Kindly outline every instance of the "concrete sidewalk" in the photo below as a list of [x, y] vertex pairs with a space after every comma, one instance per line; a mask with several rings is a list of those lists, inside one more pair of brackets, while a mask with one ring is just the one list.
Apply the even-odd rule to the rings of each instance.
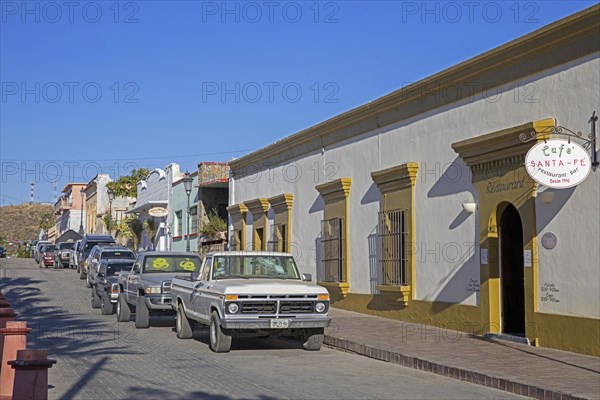
[[325, 344], [330, 347], [421, 370], [538, 399], [600, 399], [600, 358], [562, 351], [502, 341], [488, 340], [464, 333], [357, 313], [331, 308], [332, 325], [326, 331]]

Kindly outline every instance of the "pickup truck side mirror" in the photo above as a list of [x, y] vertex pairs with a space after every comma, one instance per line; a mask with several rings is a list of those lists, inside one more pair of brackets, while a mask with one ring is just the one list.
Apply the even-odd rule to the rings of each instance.
[[199, 276], [200, 276], [199, 272], [194, 272], [192, 273], [191, 274], [191, 280], [193, 281], [197, 281], [199, 280]]
[[307, 273], [303, 273], [302, 275], [302, 279], [303, 281], [312, 282], [312, 275]]
[[99, 272], [97, 275], [98, 278], [104, 278], [106, 277], [104, 273], [103, 272]]

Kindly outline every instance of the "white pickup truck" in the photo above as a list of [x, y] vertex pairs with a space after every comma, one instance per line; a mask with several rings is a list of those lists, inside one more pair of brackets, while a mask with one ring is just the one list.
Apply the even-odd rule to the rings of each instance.
[[331, 323], [328, 316], [329, 304], [329, 293], [325, 288], [309, 283], [312, 279], [308, 273], [300, 275], [292, 255], [285, 253], [261, 252], [240, 252], [229, 251], [210, 253], [204, 258], [200, 272], [182, 276], [176, 276], [171, 283], [171, 306], [177, 313], [176, 327], [177, 337], [181, 339], [188, 339], [192, 337], [194, 321], [210, 326], [210, 348], [215, 352], [228, 352], [231, 346], [232, 338], [253, 335], [263, 336], [276, 335], [300, 337], [305, 350], [319, 350], [323, 342], [324, 330]]

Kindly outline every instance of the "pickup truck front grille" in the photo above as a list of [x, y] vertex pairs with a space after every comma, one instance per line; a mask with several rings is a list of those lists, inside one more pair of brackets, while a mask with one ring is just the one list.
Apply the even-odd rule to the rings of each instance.
[[279, 311], [282, 314], [292, 314], [313, 313], [313, 303], [305, 301], [281, 301]]
[[171, 281], [163, 281], [162, 284], [162, 293], [165, 294], [170, 294], [171, 292]]
[[241, 303], [241, 312], [244, 314], [276, 314], [277, 303], [274, 301], [245, 301]]

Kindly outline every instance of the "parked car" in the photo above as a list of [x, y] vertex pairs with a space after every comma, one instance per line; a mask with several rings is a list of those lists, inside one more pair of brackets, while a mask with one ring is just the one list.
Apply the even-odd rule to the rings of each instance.
[[99, 262], [96, 281], [92, 288], [91, 304], [92, 308], [100, 308], [103, 315], [107, 315], [114, 314], [119, 292], [118, 278], [121, 272], [125, 270], [127, 271], [131, 270], [135, 260], [121, 259], [104, 259]]
[[90, 253], [86, 262], [87, 273], [86, 278], [88, 287], [92, 287], [93, 284], [96, 283], [96, 276], [98, 272], [98, 266], [101, 260], [105, 260], [109, 259], [116, 260], [121, 259], [134, 261], [137, 255], [129, 248], [123, 246], [108, 244], [100, 244], [95, 246]]
[[0, 258], [6, 258], [6, 249], [5, 251], [4, 247], [0, 246]]
[[72, 252], [74, 248], [75, 242], [61, 242], [56, 244], [55, 259], [55, 265], [57, 266], [68, 267]]
[[109, 235], [97, 235], [85, 234], [81, 240], [80, 248], [77, 256], [78, 262], [77, 267], [77, 271], [80, 275], [80, 279], [86, 279], [87, 270], [86, 265], [86, 261], [93, 247], [98, 244], [112, 244], [116, 243], [115, 239]]
[[41, 269], [44, 265], [47, 268], [55, 265], [55, 255], [56, 245], [52, 244], [45, 244], [40, 247], [39, 253], [39, 266]]
[[117, 319], [120, 323], [129, 321], [131, 311], [135, 311], [135, 328], [148, 328], [150, 323], [150, 316], [156, 314], [173, 314], [174, 312], [171, 306], [171, 281], [177, 274], [197, 272], [201, 264], [201, 260], [197, 254], [192, 253], [162, 252], [151, 251], [138, 254], [134, 264], [129, 272], [121, 272], [118, 279], [120, 292], [117, 303]]
[[177, 312], [176, 329], [178, 339], [191, 339], [194, 320], [209, 326], [210, 348], [215, 352], [229, 352], [233, 336], [239, 337], [250, 335], [266, 336], [273, 335], [295, 336], [300, 338], [305, 350], [320, 350], [324, 339], [324, 328], [331, 324], [328, 316], [329, 304], [329, 294], [326, 288], [309, 283], [313, 278], [308, 274], [300, 275], [292, 255], [286, 253], [264, 252], [242, 252], [233, 251], [210, 253], [204, 259], [201, 272], [173, 277], [171, 286], [172, 308]]
[[33, 256], [35, 261], [38, 263], [40, 262], [40, 255], [41, 255], [40, 251], [43, 245], [48, 244], [52, 243], [51, 242], [46, 240], [42, 240], [37, 242], [35, 247], [34, 250]]
[[74, 247], [70, 254], [69, 264], [69, 268], [72, 269], [76, 269], [77, 267], [78, 261], [77, 257], [81, 242], [81, 240], [77, 240], [75, 243]]

